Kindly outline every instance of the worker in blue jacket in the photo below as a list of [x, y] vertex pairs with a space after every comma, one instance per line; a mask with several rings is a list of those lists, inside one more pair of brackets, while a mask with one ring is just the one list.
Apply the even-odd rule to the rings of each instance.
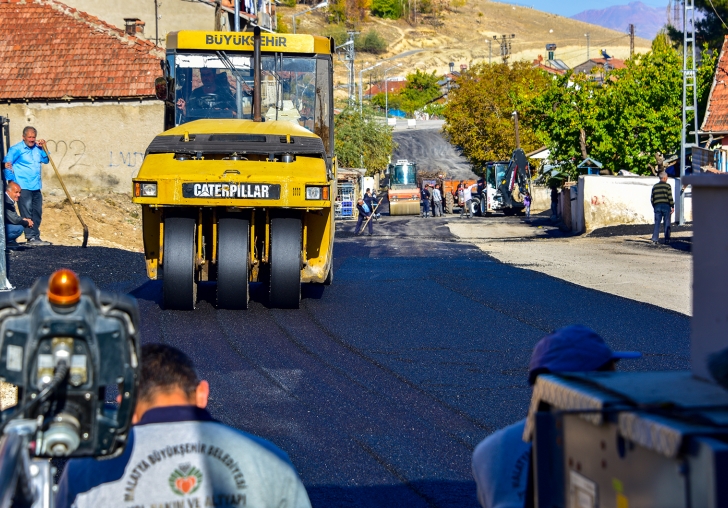
[[41, 138], [36, 141], [37, 131], [33, 126], [26, 126], [23, 130], [23, 140], [10, 148], [4, 159], [4, 175], [6, 182], [14, 181], [22, 188], [18, 203], [20, 214], [32, 220], [32, 224], [25, 227], [24, 232], [27, 246], [50, 245], [50, 242], [43, 241], [40, 237], [40, 227], [42, 219], [42, 197], [41, 164], [47, 164], [49, 160], [45, 150], [46, 141]]

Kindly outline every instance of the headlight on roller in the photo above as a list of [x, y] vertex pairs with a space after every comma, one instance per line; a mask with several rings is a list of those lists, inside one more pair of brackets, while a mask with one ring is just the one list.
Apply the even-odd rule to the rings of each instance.
[[157, 197], [157, 182], [135, 182], [134, 187], [134, 193], [135, 197]]
[[329, 186], [306, 186], [306, 200], [329, 200]]

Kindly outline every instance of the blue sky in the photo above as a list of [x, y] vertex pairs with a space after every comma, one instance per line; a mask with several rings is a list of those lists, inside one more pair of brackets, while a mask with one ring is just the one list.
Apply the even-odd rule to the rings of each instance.
[[[602, 9], [616, 5], [627, 5], [631, 0], [512, 0], [499, 0], [502, 2], [532, 7], [539, 10], [569, 17], [585, 10]], [[667, 6], [667, 0], [639, 0], [646, 5], [663, 8]]]

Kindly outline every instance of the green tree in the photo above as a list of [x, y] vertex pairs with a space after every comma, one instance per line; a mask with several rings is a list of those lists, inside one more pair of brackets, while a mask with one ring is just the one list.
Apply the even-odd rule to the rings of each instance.
[[363, 114], [360, 114], [357, 108], [347, 108], [335, 117], [335, 152], [340, 166], [345, 167], [366, 168], [368, 175], [372, 175], [376, 172], [385, 170], [391, 155], [396, 146], [392, 138], [392, 129], [372, 115], [371, 110], [365, 109]]
[[[408, 74], [406, 78], [407, 83], [400, 93], [398, 94], [401, 108], [408, 113], [412, 114], [416, 111], [421, 109], [428, 103], [441, 95], [440, 88], [437, 83], [439, 79], [434, 71], [430, 74], [422, 72], [418, 69], [414, 74]], [[391, 102], [393, 94], [389, 94]]]
[[[516, 62], [511, 66], [500, 64], [476, 64], [457, 80], [456, 87], [449, 92], [449, 100], [444, 112], [446, 122], [444, 130], [453, 144], [461, 148], [464, 154], [475, 167], [482, 167], [487, 161], [508, 159], [515, 148], [515, 133], [512, 113], [516, 111], [523, 112], [534, 98], [542, 94], [549, 89], [551, 81], [550, 77], [527, 62]], [[542, 141], [528, 123], [522, 122], [520, 132], [521, 146], [528, 152], [542, 146]]]
[[[666, 36], [657, 36], [650, 52], [637, 55], [626, 62], [626, 68], [611, 71], [605, 77], [603, 85], [593, 81], [584, 75], [567, 75], [555, 81], [547, 91], [533, 101], [529, 109], [528, 120], [532, 128], [539, 132], [551, 151], [553, 159], [561, 162], [567, 171], [576, 176], [576, 165], [587, 155], [601, 162], [606, 168], [615, 172], [621, 169], [626, 169], [642, 174], [650, 174], [649, 164], [653, 164], [655, 151], [665, 154], [678, 151], [681, 136], [682, 92], [681, 56], [669, 43]], [[698, 92], [700, 105], [706, 103], [716, 58], [706, 53], [698, 75]]]
[[[728, 27], [725, 22], [728, 22], [728, 0], [695, 0], [694, 4], [697, 11], [696, 18], [696, 38], [698, 42], [706, 43], [710, 49], [716, 50], [720, 50], [723, 44], [725, 35], [728, 31]], [[683, 27], [681, 23], [680, 26], [668, 26], [668, 33], [677, 46], [682, 47], [683, 35]], [[679, 3], [679, 0], [672, 0]], [[679, 9], [682, 11], [682, 4]]]
[[381, 18], [398, 19], [403, 15], [402, 6], [402, 2], [399, 0], [372, 0], [371, 11], [373, 15]]

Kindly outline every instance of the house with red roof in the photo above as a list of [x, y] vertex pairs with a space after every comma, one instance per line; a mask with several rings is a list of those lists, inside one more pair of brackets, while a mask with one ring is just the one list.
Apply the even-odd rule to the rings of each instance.
[[[165, 53], [151, 42], [76, 9], [55, 0], [0, 0], [0, 97], [0, 115], [10, 119], [11, 144], [20, 141], [23, 128], [32, 124], [38, 131], [38, 137], [47, 140], [51, 155], [59, 169], [77, 189], [103, 189], [130, 192], [132, 174], [140, 165], [146, 148], [153, 137], [163, 129], [163, 105], [154, 97], [154, 79], [162, 74], [160, 65]], [[44, 175], [45, 190], [53, 187], [55, 180], [50, 172]]]
[[718, 60], [716, 70], [710, 92], [705, 114], [700, 129], [700, 133], [703, 137], [708, 136], [709, 150], [693, 149], [693, 167], [700, 166], [703, 171], [713, 171], [728, 172], [728, 36], [725, 36]]
[[706, 134], [711, 136], [715, 139], [722, 139], [724, 146], [728, 146], [728, 36], [726, 36], [721, 50], [709, 97], [705, 115], [701, 127], [701, 134]]

